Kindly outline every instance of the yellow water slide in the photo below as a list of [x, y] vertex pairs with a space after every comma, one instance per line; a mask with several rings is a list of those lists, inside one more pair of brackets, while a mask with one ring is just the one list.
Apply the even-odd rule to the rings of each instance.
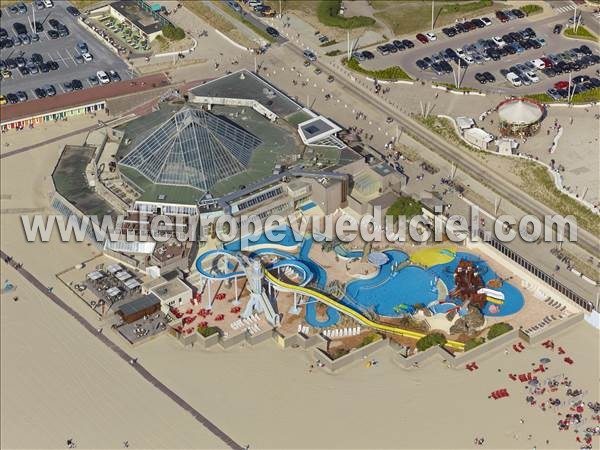
[[[415, 339], [419, 339], [425, 336], [425, 334], [405, 329], [391, 325], [377, 323], [351, 308], [341, 303], [336, 299], [325, 294], [317, 290], [311, 288], [290, 284], [280, 280], [273, 275], [269, 271], [265, 270], [265, 275], [273, 284], [287, 289], [291, 291], [305, 294], [317, 299], [343, 313], [352, 317], [362, 324], [374, 329], [399, 335]], [[458, 350], [464, 350], [464, 344], [460, 342], [448, 340], [446, 345]]]

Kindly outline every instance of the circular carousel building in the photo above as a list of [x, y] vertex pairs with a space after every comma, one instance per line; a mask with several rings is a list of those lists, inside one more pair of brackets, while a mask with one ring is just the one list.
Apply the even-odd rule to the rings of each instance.
[[545, 109], [542, 104], [533, 100], [524, 98], [516, 98], [506, 100], [499, 104], [496, 109], [499, 115], [500, 121], [500, 130], [503, 135], [508, 136], [518, 136], [522, 137], [534, 135], [539, 129], [541, 122], [545, 115]]

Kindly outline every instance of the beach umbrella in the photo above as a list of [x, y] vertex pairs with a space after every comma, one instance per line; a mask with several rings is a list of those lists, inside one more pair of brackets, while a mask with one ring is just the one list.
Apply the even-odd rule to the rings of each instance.
[[539, 384], [539, 381], [537, 379], [533, 379], [528, 382], [528, 384], [531, 386], [535, 386]]
[[545, 357], [543, 358], [541, 358], [540, 361], [542, 364], [547, 364], [551, 362], [551, 360], [549, 358]]

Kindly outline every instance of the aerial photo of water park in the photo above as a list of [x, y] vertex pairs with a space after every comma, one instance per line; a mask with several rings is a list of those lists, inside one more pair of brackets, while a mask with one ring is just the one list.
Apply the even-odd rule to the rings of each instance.
[[0, 0], [0, 449], [393, 450], [434, 449], [589, 450], [600, 448], [600, 51], [600, 0]]

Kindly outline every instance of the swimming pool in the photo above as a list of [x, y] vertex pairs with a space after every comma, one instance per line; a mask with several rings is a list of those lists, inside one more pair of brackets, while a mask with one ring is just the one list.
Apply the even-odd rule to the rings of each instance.
[[[453, 274], [460, 260], [463, 259], [475, 262], [485, 283], [497, 276], [484, 260], [475, 255], [463, 252], [458, 252], [453, 260], [447, 263], [436, 265], [427, 269], [418, 266], [410, 265], [406, 266], [394, 273], [391, 267], [396, 263], [401, 263], [409, 259], [406, 254], [395, 249], [384, 252], [391, 259], [381, 267], [378, 273], [375, 277], [365, 280], [358, 280], [350, 282], [347, 286], [347, 291], [352, 301], [344, 301], [348, 306], [355, 307], [355, 303], [368, 310], [373, 310], [378, 314], [386, 316], [397, 316], [402, 315], [403, 311], [395, 312], [397, 305], [413, 305], [420, 304], [427, 305], [438, 299], [440, 294], [437, 285], [437, 279], [441, 280], [449, 291], [455, 287]], [[500, 288], [496, 289], [505, 295], [505, 303], [499, 307], [499, 311], [493, 313], [489, 310], [491, 303], [486, 303], [482, 311], [485, 315], [497, 317], [510, 315], [518, 312], [523, 306], [524, 300], [520, 290], [505, 281]], [[450, 307], [437, 305], [436, 312], [446, 312]], [[455, 299], [446, 299], [450, 303]]]
[[249, 247], [267, 245], [272, 244], [277, 246], [290, 247], [297, 246], [302, 243], [304, 239], [303, 236], [298, 233], [288, 226], [282, 226], [257, 234], [246, 236], [226, 244], [222, 247], [226, 250], [234, 252], [236, 251], [245, 250]]

